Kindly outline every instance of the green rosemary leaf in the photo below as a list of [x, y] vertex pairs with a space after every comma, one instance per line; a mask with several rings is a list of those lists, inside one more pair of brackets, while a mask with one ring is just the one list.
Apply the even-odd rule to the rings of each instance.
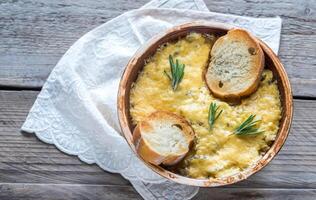
[[174, 65], [175, 67], [173, 59], [171, 55], [169, 55], [169, 64], [171, 69], [171, 73], [173, 76], [174, 72]]
[[258, 122], [261, 120], [256, 120], [254, 121], [256, 115], [250, 115], [243, 123], [236, 128], [234, 133], [237, 135], [241, 136], [248, 135], [255, 135], [265, 132], [261, 130], [260, 131], [258, 127], [257, 129]]
[[208, 122], [211, 129], [212, 129], [215, 122], [219, 117], [222, 114], [223, 110], [220, 110], [218, 113], [219, 106], [217, 106], [217, 104], [212, 102], [209, 107], [209, 109]]
[[172, 56], [173, 55], [169, 55], [169, 60], [171, 75], [164, 71], [165, 75], [167, 75], [167, 76], [171, 82], [172, 89], [175, 91], [177, 88], [182, 79], [183, 79], [185, 66], [184, 64], [180, 64], [178, 58], [174, 64], [174, 60]]

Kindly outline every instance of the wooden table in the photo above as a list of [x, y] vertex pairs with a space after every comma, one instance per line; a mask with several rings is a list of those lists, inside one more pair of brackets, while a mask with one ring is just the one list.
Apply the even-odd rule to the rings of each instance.
[[[75, 157], [67, 155], [59, 151], [52, 145], [48, 145], [41, 142], [35, 137], [21, 134], [19, 130], [28, 112], [47, 77], [57, 62], [69, 47], [79, 38], [88, 31], [129, 10], [138, 8], [147, 2], [147, 0], [119, 0], [115, 1], [95, 0], [78, 0], [74, 1], [62, 0], [0, 0], [0, 180], [0, 199], [29, 199], [36, 200], [73, 199], [77, 200], [90, 199], [142, 199], [128, 182], [119, 175], [105, 172], [95, 165], [88, 165], [81, 162]], [[207, 6], [211, 11], [258, 17], [279, 15], [283, 20], [283, 25], [280, 50], [279, 54], [290, 78], [294, 92], [294, 119], [289, 137], [285, 145], [279, 154], [267, 167], [247, 180], [231, 186], [219, 188], [201, 189], [199, 194], [193, 199], [226, 199], [230, 198], [247, 199], [316, 199], [316, 13], [316, 2], [312, 0], [297, 1], [293, 0], [266, 1], [254, 0], [206, 0]]]

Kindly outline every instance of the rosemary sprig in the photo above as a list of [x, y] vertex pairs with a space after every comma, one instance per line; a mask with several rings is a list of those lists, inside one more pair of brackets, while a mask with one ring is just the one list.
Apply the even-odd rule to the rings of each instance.
[[248, 135], [254, 135], [259, 134], [264, 132], [265, 131], [260, 131], [257, 127], [256, 129], [257, 123], [261, 120], [257, 120], [253, 121], [256, 115], [250, 115], [240, 126], [236, 128], [234, 133], [237, 135], [241, 136]]
[[209, 109], [208, 122], [211, 129], [212, 129], [215, 122], [221, 114], [222, 114], [223, 110], [220, 110], [217, 114], [217, 112], [219, 108], [220, 107], [216, 105], [218, 104], [212, 102], [209, 107]]
[[171, 82], [171, 85], [174, 92], [176, 90], [184, 75], [185, 64], [180, 64], [178, 59], [176, 59], [176, 63], [175, 64], [172, 55], [169, 55], [169, 61], [171, 73], [171, 75], [165, 71], [164, 72], [167, 76]]

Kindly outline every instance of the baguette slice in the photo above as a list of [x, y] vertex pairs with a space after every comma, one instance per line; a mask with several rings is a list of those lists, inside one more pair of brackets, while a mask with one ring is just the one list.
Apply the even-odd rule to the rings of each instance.
[[188, 152], [192, 142], [194, 138], [194, 132], [192, 128], [187, 121], [183, 118], [175, 114], [169, 112], [161, 111], [156, 111], [148, 116], [145, 120], [139, 123], [134, 130], [133, 135], [133, 140], [138, 154], [146, 161], [155, 165], [161, 165], [159, 164], [169, 165], [173, 165], [179, 162]]
[[246, 31], [241, 29], [234, 29], [229, 31], [226, 35], [219, 38], [212, 47], [210, 64], [205, 74], [205, 79], [208, 86], [214, 96], [226, 100], [231, 100], [233, 101], [249, 95], [256, 91], [260, 82], [261, 76], [264, 66], [264, 54], [257, 40]]

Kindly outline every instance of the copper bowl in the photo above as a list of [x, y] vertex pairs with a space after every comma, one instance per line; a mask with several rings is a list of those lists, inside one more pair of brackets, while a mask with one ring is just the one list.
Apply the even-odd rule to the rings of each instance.
[[[265, 68], [271, 69], [277, 81], [281, 97], [282, 111], [282, 116], [278, 133], [276, 139], [271, 147], [261, 159], [256, 164], [237, 174], [222, 178], [195, 179], [186, 177], [178, 174], [173, 173], [159, 166], [155, 166], [140, 158], [147, 166], [160, 175], [170, 180], [178, 183], [196, 186], [209, 187], [221, 186], [231, 184], [243, 180], [262, 169], [265, 166], [274, 158], [284, 144], [289, 133], [293, 112], [293, 108], [292, 93], [289, 80], [284, 68], [279, 59], [275, 54], [265, 43], [258, 39], [259, 42], [265, 54]], [[137, 154], [133, 142], [132, 135], [134, 127], [132, 124], [129, 109], [129, 96], [132, 83], [137, 79], [138, 74], [142, 69], [144, 65], [144, 61], [155, 53], [158, 47], [164, 43], [177, 40], [191, 32], [206, 33], [210, 33], [221, 36], [234, 27], [229, 25], [218, 23], [192, 22], [171, 28], [164, 33], [157, 36], [152, 39], [140, 48], [130, 60], [122, 76], [119, 87], [118, 98], [118, 113], [121, 129], [124, 136], [133, 151]]]

